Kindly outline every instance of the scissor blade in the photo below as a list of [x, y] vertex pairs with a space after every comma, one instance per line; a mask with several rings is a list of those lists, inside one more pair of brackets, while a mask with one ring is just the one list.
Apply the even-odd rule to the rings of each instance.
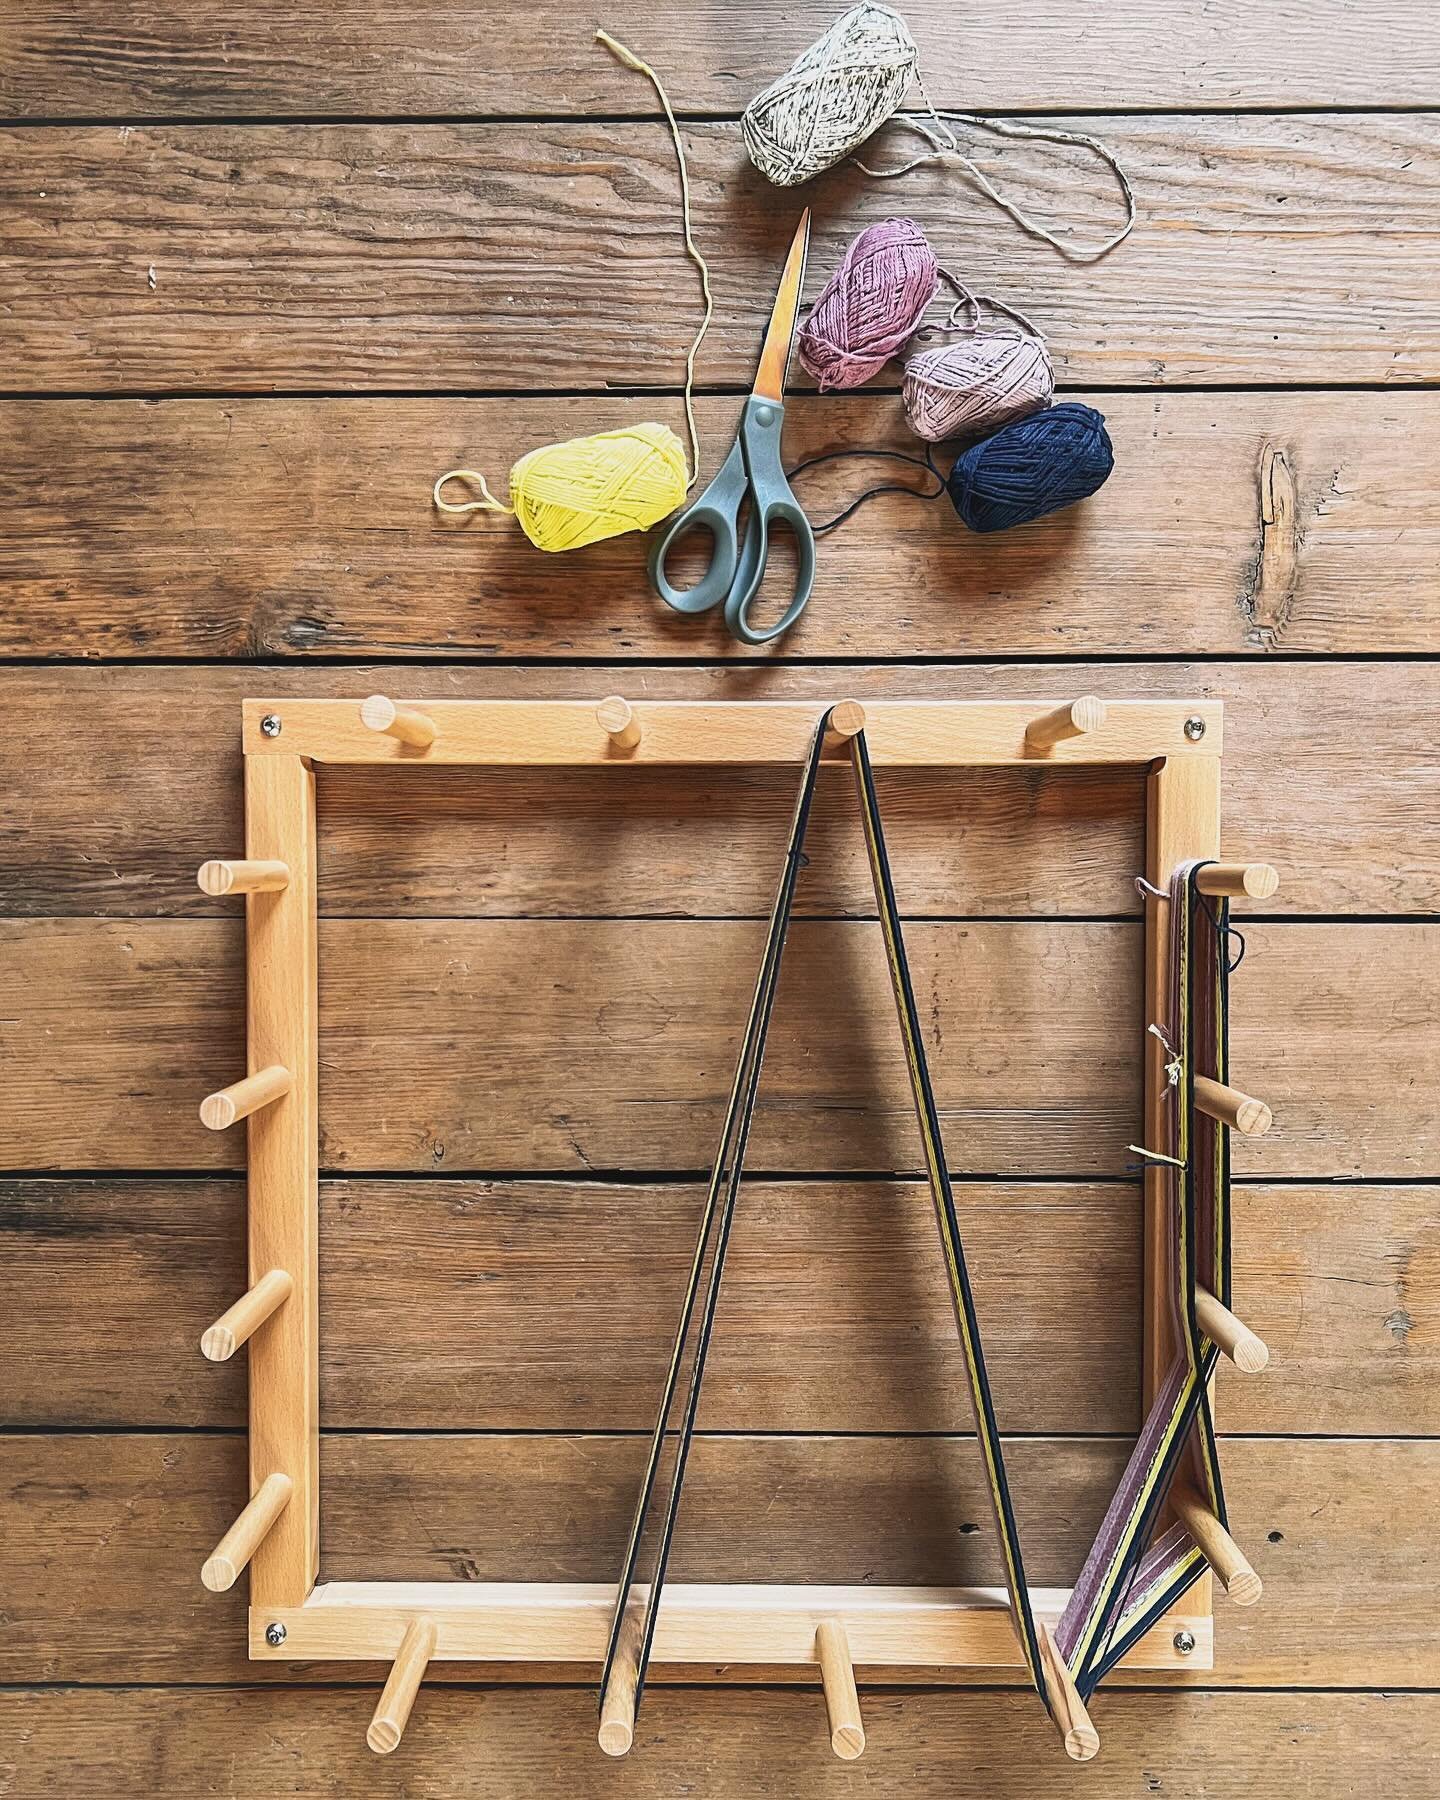
[[808, 207], [803, 211], [784, 265], [752, 392], [754, 396], [778, 403], [783, 401], [788, 362], [798, 314], [805, 273], [811, 213]]

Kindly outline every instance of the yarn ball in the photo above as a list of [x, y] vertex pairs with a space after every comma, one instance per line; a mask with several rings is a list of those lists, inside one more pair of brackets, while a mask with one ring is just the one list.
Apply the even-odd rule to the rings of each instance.
[[648, 529], [677, 509], [685, 500], [688, 474], [684, 448], [672, 429], [657, 423], [645, 423], [537, 448], [516, 461], [510, 473], [510, 500], [523, 531], [538, 549], [554, 552], [575, 549], [626, 532]]
[[893, 218], [864, 229], [850, 244], [840, 265], [822, 291], [798, 336], [801, 364], [818, 380], [822, 392], [857, 387], [880, 370], [912, 337], [938, 286], [936, 257], [920, 229], [911, 219]]
[[904, 411], [914, 433], [934, 443], [953, 437], [987, 434], [1049, 406], [1054, 388], [1053, 364], [1043, 340], [1032, 334], [998, 330], [978, 332], [962, 340], [917, 353], [906, 361], [902, 388]]
[[747, 107], [742, 119], [743, 138], [752, 164], [772, 182], [783, 187], [799, 185], [847, 157], [899, 108], [918, 67], [918, 49], [899, 13], [866, 0], [845, 14]]
[[1113, 450], [1101, 413], [1080, 403], [1065, 402], [1014, 423], [965, 451], [955, 462], [947, 486], [960, 519], [975, 532], [992, 532], [1033, 521], [1094, 494], [1113, 469]]

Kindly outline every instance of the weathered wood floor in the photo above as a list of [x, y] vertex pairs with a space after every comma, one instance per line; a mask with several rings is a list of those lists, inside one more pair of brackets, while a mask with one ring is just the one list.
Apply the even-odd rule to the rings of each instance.
[[[661, 612], [633, 537], [553, 561], [500, 520], [434, 521], [434, 474], [626, 419], [681, 420], [677, 384], [695, 314], [668, 141], [647, 87], [591, 45], [592, 16], [504, 0], [483, 6], [7, 0], [0, 51], [0, 1053], [0, 1794], [7, 1796], [591, 1796], [1226, 1797], [1433, 1796], [1440, 1742], [1433, 1521], [1440, 1506], [1440, 1048], [1440, 574], [1440, 16], [1428, 0], [906, 5], [936, 104], [1076, 120], [1112, 141], [1133, 173], [1142, 217], [1133, 241], [1100, 265], [1067, 265], [945, 175], [817, 183], [811, 289], [861, 222], [911, 212], [961, 273], [1018, 301], [1048, 331], [1064, 387], [1108, 414], [1118, 473], [1089, 507], [1005, 538], [968, 538], [946, 509], [880, 500], [823, 545], [813, 605], [777, 655]], [[1236, 1306], [1273, 1347], [1267, 1377], [1221, 1377], [1219, 1404], [1235, 1529], [1267, 1584], [1254, 1612], [1218, 1605], [1216, 1669], [1167, 1683], [1124, 1676], [1096, 1700], [1102, 1761], [1068, 1768], [1035, 1705], [1013, 1689], [873, 1692], [863, 1762], [833, 1760], [813, 1692], [712, 1683], [653, 1689], [628, 1763], [602, 1758], [576, 1670], [525, 1689], [438, 1667], [396, 1758], [363, 1747], [377, 1670], [251, 1668], [242, 1596], [203, 1593], [198, 1565], [244, 1495], [244, 1367], [203, 1364], [197, 1333], [242, 1283], [241, 1145], [199, 1129], [196, 1099], [237, 1072], [243, 1033], [240, 912], [194, 891], [195, 864], [240, 843], [239, 699], [252, 693], [452, 695], [1212, 695], [1226, 700], [1225, 847], [1282, 868], [1235, 987], [1236, 1067], [1276, 1108], [1273, 1134], [1238, 1150]], [[613, 1574], [784, 826], [790, 779], [475, 777], [321, 777], [324, 1571], [330, 1577], [604, 1579]], [[989, 773], [964, 784], [891, 777], [884, 795], [1035, 1581], [1069, 1582], [1138, 1419], [1138, 1194], [1123, 1149], [1136, 1128], [1141, 786], [1129, 776]], [[850, 797], [826, 783], [780, 1009], [674, 1572], [695, 1579], [981, 1582], [997, 1578]], [[620, 0], [598, 20], [662, 68], [681, 114], [718, 301], [698, 406], [709, 465], [728, 440], [796, 207], [744, 163], [738, 111], [840, 9], [811, 0], [738, 5]], [[905, 440], [893, 390], [791, 404], [792, 451]], [[1042, 211], [1103, 225], [1088, 167], [1012, 143], [979, 152]], [[845, 464], [810, 487], [818, 509], [865, 477]]]

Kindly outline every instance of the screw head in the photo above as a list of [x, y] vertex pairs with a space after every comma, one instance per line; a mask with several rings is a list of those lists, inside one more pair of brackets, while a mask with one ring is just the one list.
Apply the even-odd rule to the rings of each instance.
[[1174, 1635], [1173, 1643], [1175, 1650], [1182, 1656], [1187, 1656], [1193, 1653], [1196, 1647], [1196, 1639], [1193, 1633], [1188, 1629], [1182, 1629]]
[[1204, 737], [1206, 730], [1206, 724], [1203, 718], [1196, 716], [1192, 716], [1185, 721], [1183, 729], [1187, 739], [1196, 743]]
[[282, 727], [280, 718], [276, 714], [271, 713], [263, 716], [260, 722], [260, 730], [263, 736], [274, 739], [280, 735]]
[[277, 1648], [285, 1642], [287, 1637], [287, 1630], [283, 1623], [273, 1622], [266, 1626], [265, 1636], [267, 1644], [273, 1648]]

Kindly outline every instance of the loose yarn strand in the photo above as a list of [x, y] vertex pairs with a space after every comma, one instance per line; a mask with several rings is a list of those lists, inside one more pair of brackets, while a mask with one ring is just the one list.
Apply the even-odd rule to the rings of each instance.
[[687, 494], [698, 479], [700, 465], [697, 427], [693, 405], [694, 370], [697, 353], [708, 331], [713, 313], [713, 300], [708, 265], [693, 236], [691, 198], [687, 161], [675, 114], [663, 83], [654, 69], [604, 30], [597, 28], [595, 38], [626, 66], [646, 76], [652, 84], [666, 114], [678, 163], [682, 198], [683, 232], [686, 253], [699, 272], [704, 304], [703, 318], [687, 353], [684, 401], [691, 451], [691, 471], [686, 486]]
[[927, 470], [936, 478], [937, 486], [932, 493], [896, 482], [881, 484], [864, 491], [838, 514], [823, 523], [812, 526], [813, 535], [819, 537], [836, 528], [874, 497], [894, 493], [925, 501], [936, 500], [946, 493], [945, 479], [928, 451], [924, 457], [913, 456], [903, 452], [887, 449], [854, 448], [821, 453], [806, 459], [787, 471], [787, 481], [807, 470], [824, 463], [861, 457], [896, 460]]
[[[466, 468], [457, 468], [443, 474], [436, 480], [432, 492], [433, 503], [439, 511], [453, 515], [466, 515], [478, 510], [491, 511], [514, 516], [515, 509], [498, 500], [489, 489], [483, 474]], [[461, 503], [449, 502], [442, 498], [441, 489], [452, 480], [465, 480], [478, 485], [482, 498]]]
[[[1034, 126], [1017, 121], [955, 112], [937, 113], [926, 97], [927, 109], [943, 135], [937, 136], [922, 119], [898, 113], [891, 122], [911, 129], [932, 145], [931, 151], [893, 169], [876, 169], [853, 157], [856, 166], [875, 179], [890, 179], [951, 155], [963, 166], [980, 190], [1027, 233], [1047, 243], [1071, 261], [1097, 261], [1123, 242], [1136, 224], [1136, 204], [1131, 183], [1114, 152], [1097, 137], [1058, 128]], [[1001, 136], [1083, 147], [1101, 160], [1113, 172], [1125, 205], [1125, 219], [1121, 228], [1097, 246], [1080, 245], [1049, 230], [993, 184], [964, 150], [946, 122], [952, 119]]]

